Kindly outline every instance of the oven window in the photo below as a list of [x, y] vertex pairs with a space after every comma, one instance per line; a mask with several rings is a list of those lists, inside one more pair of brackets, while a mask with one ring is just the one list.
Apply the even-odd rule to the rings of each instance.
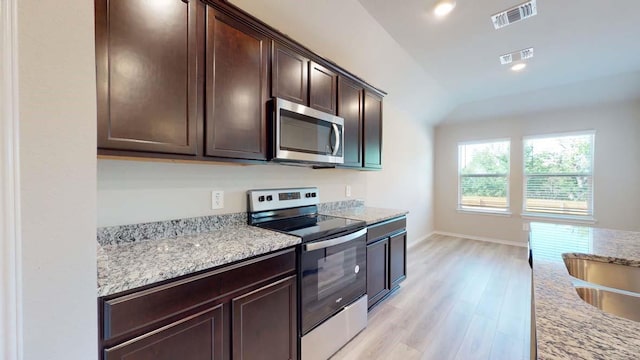
[[354, 269], [357, 264], [356, 254], [356, 248], [352, 247], [339, 252], [322, 258], [318, 260], [318, 300], [323, 299], [341, 290], [348, 284], [356, 280], [356, 274]]
[[366, 234], [348, 242], [316, 250], [302, 251], [300, 268], [301, 288], [299, 293], [301, 304], [301, 332], [305, 334], [319, 324], [366, 293]]

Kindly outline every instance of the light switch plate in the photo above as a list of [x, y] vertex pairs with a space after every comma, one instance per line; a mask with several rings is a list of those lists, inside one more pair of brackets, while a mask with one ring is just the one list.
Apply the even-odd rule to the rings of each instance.
[[346, 185], [345, 190], [345, 196], [347, 197], [351, 197], [351, 187], [350, 185]]
[[222, 191], [212, 191], [211, 196], [211, 209], [220, 209], [224, 208], [224, 192]]

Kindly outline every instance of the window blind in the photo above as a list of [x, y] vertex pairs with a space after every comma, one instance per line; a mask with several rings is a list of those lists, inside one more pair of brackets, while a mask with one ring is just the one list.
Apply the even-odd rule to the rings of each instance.
[[529, 213], [552, 214], [567, 216], [593, 217], [593, 132], [588, 134], [555, 136], [524, 139], [524, 152], [525, 172], [524, 211]]
[[510, 141], [494, 141], [492, 142], [459, 144], [458, 148], [459, 154], [459, 187], [458, 208], [463, 210], [496, 211], [503, 212], [508, 210], [509, 153]]

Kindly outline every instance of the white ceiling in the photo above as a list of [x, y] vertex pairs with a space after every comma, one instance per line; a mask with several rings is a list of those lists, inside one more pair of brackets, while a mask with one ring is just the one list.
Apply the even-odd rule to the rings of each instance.
[[[457, 0], [457, 6], [449, 16], [443, 19], [436, 19], [431, 11], [437, 0], [358, 0], [364, 7], [417, 62], [450, 93], [452, 102], [458, 106], [486, 99], [517, 94], [620, 74], [640, 71], [640, 0], [537, 0], [538, 15], [495, 31], [489, 16], [523, 2], [518, 0]], [[520, 73], [510, 71], [508, 65], [500, 65], [499, 55], [533, 46], [535, 55], [528, 63], [528, 67]], [[588, 97], [591, 89], [581, 89]]]

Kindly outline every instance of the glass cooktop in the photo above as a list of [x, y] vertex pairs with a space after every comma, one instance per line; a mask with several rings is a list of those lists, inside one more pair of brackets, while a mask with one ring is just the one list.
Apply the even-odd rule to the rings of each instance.
[[301, 237], [303, 242], [307, 242], [326, 237], [338, 234], [351, 232], [365, 227], [366, 223], [362, 221], [325, 215], [313, 214], [271, 221], [259, 224], [258, 226], [269, 229]]

